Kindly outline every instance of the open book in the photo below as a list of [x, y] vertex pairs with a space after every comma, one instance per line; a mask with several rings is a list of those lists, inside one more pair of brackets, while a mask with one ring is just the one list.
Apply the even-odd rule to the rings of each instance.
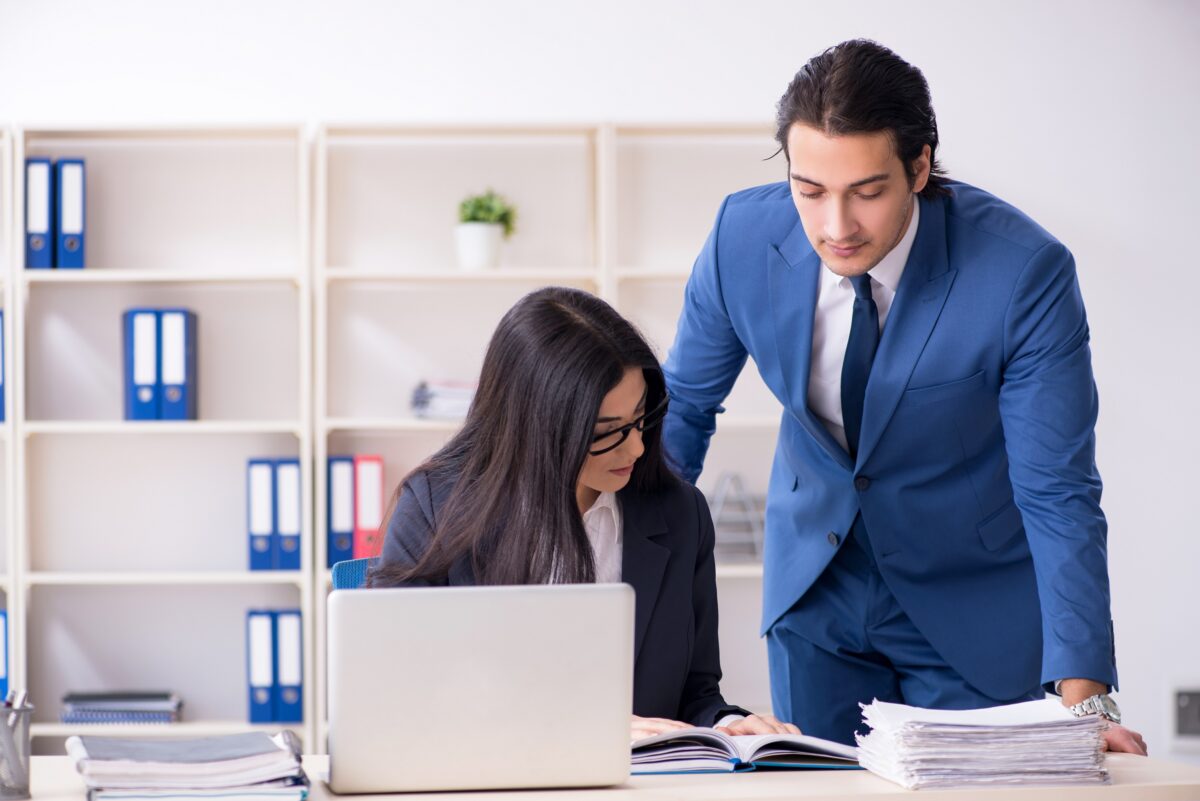
[[694, 728], [652, 736], [637, 741], [632, 744], [632, 774], [750, 771], [758, 768], [779, 769], [827, 769], [858, 768], [857, 748], [806, 735], [746, 735], [730, 736], [711, 728]]

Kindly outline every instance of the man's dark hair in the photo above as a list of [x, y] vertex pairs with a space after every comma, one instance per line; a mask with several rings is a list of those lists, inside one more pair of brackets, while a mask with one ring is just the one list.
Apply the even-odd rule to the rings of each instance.
[[794, 123], [803, 123], [831, 136], [885, 132], [891, 136], [896, 153], [904, 165], [911, 186], [915, 180], [914, 163], [927, 144], [931, 152], [931, 168], [928, 182], [920, 194], [927, 199], [950, 194], [945, 174], [935, 158], [938, 141], [937, 127], [928, 85], [922, 73], [886, 47], [867, 39], [854, 39], [831, 47], [805, 64], [795, 76], [778, 104], [776, 138], [786, 156], [788, 132]]

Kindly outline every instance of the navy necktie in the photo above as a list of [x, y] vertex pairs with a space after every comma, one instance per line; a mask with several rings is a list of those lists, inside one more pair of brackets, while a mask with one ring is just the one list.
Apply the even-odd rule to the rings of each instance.
[[871, 280], [869, 274], [850, 277], [856, 296], [853, 304], [852, 323], [841, 374], [841, 387], [843, 422], [849, 453], [853, 460], [857, 457], [866, 389], [873, 361], [880, 339], [878, 310], [871, 291]]

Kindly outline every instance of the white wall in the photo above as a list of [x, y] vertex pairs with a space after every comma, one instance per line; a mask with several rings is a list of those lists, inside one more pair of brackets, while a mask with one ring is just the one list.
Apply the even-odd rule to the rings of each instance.
[[1200, 208], [1200, 96], [1193, 87], [1200, 70], [1200, 5], [1189, 2], [844, 2], [657, 2], [584, 0], [275, 2], [117, 0], [103, 3], [0, 0], [0, 124], [303, 121], [770, 120], [775, 102], [795, 70], [817, 50], [852, 35], [877, 38], [923, 69], [932, 87], [949, 171], [1021, 205], [1074, 250], [1091, 319], [1102, 406], [1098, 449], [1110, 526], [1110, 558], [1123, 703], [1130, 723], [1145, 732], [1155, 755], [1169, 755], [1173, 687], [1200, 687], [1200, 603], [1195, 592], [1200, 546], [1193, 497], [1200, 426], [1196, 419], [1199, 278], [1195, 218]]

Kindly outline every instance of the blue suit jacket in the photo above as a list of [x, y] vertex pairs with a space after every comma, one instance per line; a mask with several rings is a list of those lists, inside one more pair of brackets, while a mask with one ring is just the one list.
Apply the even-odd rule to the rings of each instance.
[[[680, 481], [674, 486], [654, 494], [639, 493], [628, 487], [617, 494], [622, 512], [622, 579], [635, 590], [635, 648], [633, 713], [641, 716], [675, 719], [709, 727], [728, 714], [751, 714], [726, 702], [719, 689], [721, 674], [718, 640], [718, 616], [713, 549], [714, 531], [707, 504], [698, 490]], [[412, 566], [429, 547], [440, 511], [458, 478], [438, 477], [421, 472], [411, 477], [400, 496], [388, 526], [382, 550], [382, 562]], [[460, 559], [450, 571], [445, 585], [475, 585], [476, 579], [468, 559]]]
[[860, 508], [882, 577], [915, 624], [953, 668], [980, 690], [998, 699], [1017, 696], [1042, 682], [1077, 676], [1116, 685], [1101, 483], [1093, 458], [1097, 399], [1090, 364], [1089, 333], [1072, 257], [1066, 248], [1021, 212], [979, 189], [955, 182], [952, 197], [921, 201], [919, 229], [884, 329], [868, 386], [856, 464], [807, 407], [813, 319], [821, 263], [803, 231], [786, 183], [749, 189], [727, 197], [689, 280], [676, 339], [664, 368], [672, 400], [665, 433], [668, 450], [683, 474], [693, 482], [700, 471], [718, 411], [749, 355], [784, 409], [769, 487], [766, 526], [763, 628], [764, 632], [804, 594], [834, 556], [830, 532], [842, 542]]

